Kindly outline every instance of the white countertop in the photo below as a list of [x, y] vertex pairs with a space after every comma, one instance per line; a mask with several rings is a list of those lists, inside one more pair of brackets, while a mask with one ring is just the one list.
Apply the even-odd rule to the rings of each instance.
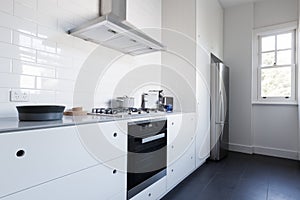
[[94, 116], [90, 115], [84, 116], [64, 116], [62, 120], [50, 121], [21, 121], [20, 122], [18, 118], [0, 118], [0, 133], [20, 131], [38, 129], [50, 128], [66, 126], [71, 126], [83, 124], [97, 123], [101, 123], [115, 121], [126, 120], [137, 119], [157, 117], [162, 117], [170, 115], [179, 114], [181, 113], [177, 112], [167, 113], [163, 112], [162, 112], [157, 113], [140, 115], [135, 115], [122, 117], [104, 116]]

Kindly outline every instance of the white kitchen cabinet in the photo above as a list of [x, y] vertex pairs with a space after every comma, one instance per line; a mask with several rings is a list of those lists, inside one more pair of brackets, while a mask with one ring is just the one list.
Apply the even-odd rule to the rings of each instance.
[[197, 51], [197, 68], [196, 83], [197, 81], [196, 90], [197, 105], [196, 120], [197, 124], [196, 129], [196, 168], [203, 164], [210, 154], [210, 62], [211, 64], [210, 57], [210, 53], [204, 49], [198, 46]]
[[93, 166], [97, 164], [96, 160], [91, 157], [88, 152], [84, 149], [78, 136], [75, 127], [59, 127], [61, 128], [56, 128], [4, 133], [0, 135], [0, 164], [1, 162], [0, 171], [0, 197], [37, 185], [47, 181], [52, 180], [71, 173]]
[[126, 200], [126, 172], [122, 171], [117, 168], [123, 169], [126, 165], [126, 157], [123, 157], [104, 164], [101, 164], [90, 168], [52, 181], [15, 194], [6, 197], [0, 200], [69, 200], [81, 200], [86, 199], [88, 200], [111, 199]]
[[86, 149], [98, 162], [103, 163], [116, 158], [123, 156], [127, 154], [127, 121], [113, 121], [109, 122], [94, 124], [90, 124], [77, 126], [78, 133], [82, 143]]
[[195, 130], [196, 124], [195, 113], [184, 113], [186, 114], [175, 115], [168, 117], [168, 157], [167, 180], [167, 188], [168, 190], [175, 186], [180, 182], [195, 169]]
[[132, 198], [129, 200], [155, 200], [159, 199], [162, 195], [166, 193], [166, 177], [164, 177], [147, 188], [142, 191]]
[[179, 157], [178, 158], [174, 163], [169, 166], [168, 165], [167, 174], [167, 189], [169, 190], [176, 186], [179, 183], [195, 169], [195, 142], [192, 142], [188, 148], [186, 152]]
[[167, 147], [168, 153], [168, 165], [169, 165], [177, 161], [187, 150], [191, 145], [195, 139], [196, 127], [196, 122], [195, 113], [182, 113], [184, 114], [173, 115], [168, 117], [168, 149]]
[[197, 17], [196, 21], [197, 27], [197, 42], [211, 52], [221, 59], [223, 59], [223, 18], [224, 13], [223, 9], [218, 0], [199, 0], [196, 1], [197, 13]]

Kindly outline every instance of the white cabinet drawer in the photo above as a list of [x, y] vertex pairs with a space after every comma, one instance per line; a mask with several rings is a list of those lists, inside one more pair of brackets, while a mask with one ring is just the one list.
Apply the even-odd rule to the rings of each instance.
[[2, 199], [0, 200], [70, 200], [85, 200], [83, 199], [92, 200], [107, 199], [122, 200], [126, 200], [126, 193], [123, 191], [126, 191], [126, 173], [118, 168], [123, 168], [126, 164], [126, 159], [127, 158], [123, 157], [104, 164], [99, 165], [76, 173], [32, 188], [15, 194]]
[[95, 124], [81, 125], [77, 127], [81, 140], [87, 151], [89, 151], [91, 155], [101, 163], [123, 156], [127, 154], [127, 121], [114, 121], [112, 122], [101, 123]]
[[156, 200], [160, 198], [166, 191], [166, 177], [164, 177], [158, 181], [147, 188], [129, 200]]
[[86, 168], [97, 164], [96, 160], [92, 158], [89, 154], [83, 147], [78, 137], [77, 132], [75, 127], [62, 127], [58, 128], [36, 130], [16, 132], [9, 133], [0, 135], [0, 161], [1, 165], [0, 170], [0, 197], [4, 196], [17, 191], [28, 188], [33, 186]]
[[177, 160], [172, 165], [168, 166], [167, 171], [167, 188], [170, 189], [175, 186], [180, 182], [195, 169], [195, 142], [193, 142], [186, 152]]
[[168, 117], [168, 165], [170, 165], [178, 160], [187, 150], [187, 149], [192, 143], [195, 139], [196, 130], [196, 120], [195, 113], [187, 113], [180, 115], [176, 115]]

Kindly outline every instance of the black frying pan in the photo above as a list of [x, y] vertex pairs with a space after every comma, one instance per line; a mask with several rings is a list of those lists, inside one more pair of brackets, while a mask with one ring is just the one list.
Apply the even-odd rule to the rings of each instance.
[[63, 111], [64, 113], [65, 106], [44, 105], [43, 105], [36, 105], [32, 106], [17, 106], [17, 108], [19, 116], [19, 120], [22, 121], [42, 121], [57, 120], [61, 120], [63, 116]]

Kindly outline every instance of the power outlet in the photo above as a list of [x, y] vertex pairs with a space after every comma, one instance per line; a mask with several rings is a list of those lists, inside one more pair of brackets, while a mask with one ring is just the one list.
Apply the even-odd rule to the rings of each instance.
[[30, 98], [30, 92], [27, 90], [20, 90], [12, 89], [10, 92], [10, 101], [13, 102], [29, 102]]

